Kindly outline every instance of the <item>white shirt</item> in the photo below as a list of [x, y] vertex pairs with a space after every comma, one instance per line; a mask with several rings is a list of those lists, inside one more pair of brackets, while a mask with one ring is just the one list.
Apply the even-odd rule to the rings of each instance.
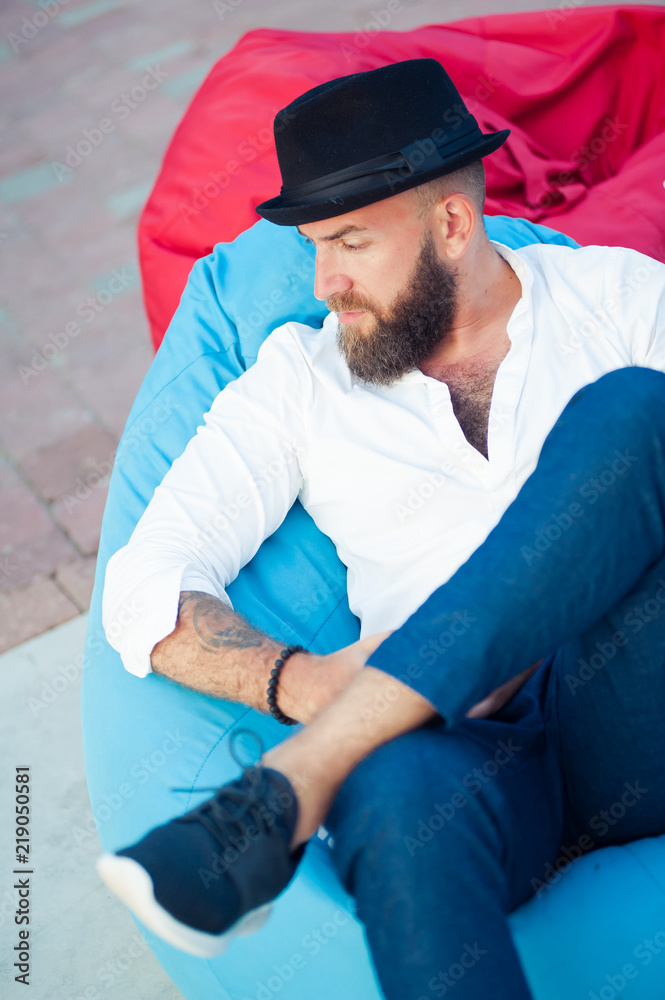
[[545, 438], [574, 392], [611, 370], [634, 365], [665, 370], [665, 266], [632, 250], [600, 247], [572, 248], [539, 244], [516, 251], [493, 244], [518, 275], [523, 291], [506, 328], [512, 345], [497, 372], [489, 418], [488, 461], [467, 442], [455, 416], [447, 385], [415, 369], [387, 388], [369, 387], [353, 378], [336, 345], [337, 315], [329, 313], [320, 330], [292, 322], [274, 330], [262, 345], [256, 363], [218, 395], [198, 432], [165, 476], [127, 544], [108, 561], [103, 602], [104, 628], [128, 670], [141, 677], [149, 673], [152, 647], [175, 628], [180, 590], [201, 590], [229, 602], [225, 589], [299, 498], [320, 529], [332, 539], [348, 572], [349, 606], [360, 619], [363, 635], [397, 627], [478, 548], [534, 469]]

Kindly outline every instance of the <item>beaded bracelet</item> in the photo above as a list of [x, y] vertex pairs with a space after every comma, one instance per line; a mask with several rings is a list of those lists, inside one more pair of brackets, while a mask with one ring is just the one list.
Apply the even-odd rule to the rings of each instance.
[[281, 651], [280, 657], [275, 661], [275, 665], [271, 672], [270, 679], [267, 691], [267, 700], [270, 712], [276, 720], [285, 725], [297, 725], [297, 720], [290, 718], [281, 711], [277, 704], [277, 690], [281, 672], [286, 662], [291, 655], [297, 652], [306, 651], [302, 645], [289, 645]]

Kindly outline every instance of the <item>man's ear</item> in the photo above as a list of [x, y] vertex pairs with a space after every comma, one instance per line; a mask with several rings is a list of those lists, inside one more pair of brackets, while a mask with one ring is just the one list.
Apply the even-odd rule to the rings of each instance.
[[462, 192], [454, 192], [441, 199], [434, 209], [435, 217], [433, 227], [438, 236], [437, 242], [442, 253], [451, 260], [460, 259], [466, 252], [470, 244], [477, 225], [477, 209], [472, 199], [466, 194]]

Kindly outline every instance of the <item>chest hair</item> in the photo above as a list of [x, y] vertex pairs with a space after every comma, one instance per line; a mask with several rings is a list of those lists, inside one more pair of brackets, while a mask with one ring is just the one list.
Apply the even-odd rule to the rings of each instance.
[[439, 366], [434, 377], [447, 384], [450, 394], [454, 413], [467, 441], [487, 459], [488, 422], [493, 390], [497, 371], [506, 352], [504, 349], [500, 354], [480, 359], [472, 359], [445, 366]]

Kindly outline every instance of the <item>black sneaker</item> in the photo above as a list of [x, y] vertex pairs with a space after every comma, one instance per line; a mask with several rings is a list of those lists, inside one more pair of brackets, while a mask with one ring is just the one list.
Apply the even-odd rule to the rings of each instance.
[[242, 776], [219, 789], [213, 797], [181, 817], [151, 831], [142, 841], [115, 854], [104, 854], [97, 863], [97, 871], [104, 882], [150, 930], [175, 947], [201, 957], [211, 957], [224, 951], [233, 936], [251, 934], [266, 922], [272, 902], [290, 882], [304, 851], [304, 844], [291, 854], [290, 845], [298, 814], [298, 802], [292, 784], [281, 772], [258, 765], [246, 767]]

